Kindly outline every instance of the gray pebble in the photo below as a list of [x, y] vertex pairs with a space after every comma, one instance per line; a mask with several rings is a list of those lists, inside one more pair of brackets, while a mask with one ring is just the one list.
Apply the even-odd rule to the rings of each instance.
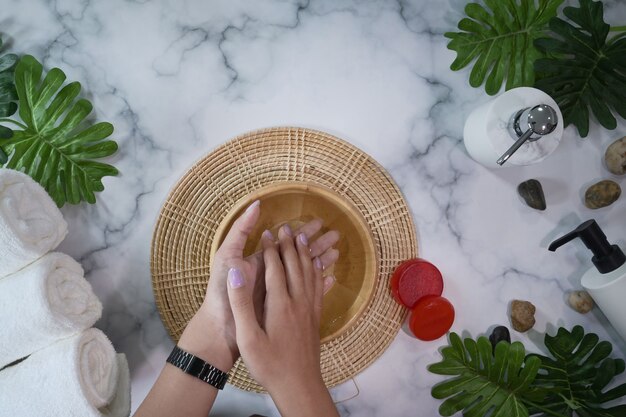
[[542, 211], [546, 209], [546, 202], [544, 194], [541, 183], [535, 179], [530, 179], [519, 184], [517, 189], [519, 194], [530, 207]]

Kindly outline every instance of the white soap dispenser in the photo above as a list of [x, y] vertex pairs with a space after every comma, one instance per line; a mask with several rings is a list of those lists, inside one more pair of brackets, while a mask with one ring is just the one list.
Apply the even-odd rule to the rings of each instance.
[[463, 134], [464, 143], [469, 155], [478, 162], [489, 168], [530, 165], [540, 162], [553, 152], [560, 142], [564, 127], [562, 114], [556, 102], [543, 91], [529, 87], [520, 87], [509, 90], [478, 107], [471, 112], [466, 121]]
[[592, 261], [595, 267], [587, 271], [581, 279], [582, 286], [586, 289], [622, 338], [626, 341], [626, 254], [616, 245], [611, 245], [597, 223], [592, 219], [583, 223], [573, 231], [551, 243], [548, 250], [553, 251], [564, 244], [579, 237], [594, 254]]

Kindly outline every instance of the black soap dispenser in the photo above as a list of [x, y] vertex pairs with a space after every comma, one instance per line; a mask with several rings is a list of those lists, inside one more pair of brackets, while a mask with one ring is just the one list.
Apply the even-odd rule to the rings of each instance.
[[552, 251], [576, 238], [580, 238], [593, 253], [592, 261], [595, 267], [586, 272], [581, 279], [582, 286], [586, 289], [614, 327], [624, 340], [626, 340], [626, 254], [616, 245], [610, 244], [599, 225], [592, 219], [583, 223], [571, 232], [551, 243], [548, 250]]

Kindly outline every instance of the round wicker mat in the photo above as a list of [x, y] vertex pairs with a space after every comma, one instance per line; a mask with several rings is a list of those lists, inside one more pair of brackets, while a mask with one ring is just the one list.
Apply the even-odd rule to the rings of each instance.
[[[319, 184], [345, 197], [359, 210], [366, 221], [374, 238], [378, 261], [377, 279], [369, 306], [355, 323], [340, 336], [321, 344], [321, 368], [325, 383], [329, 387], [342, 383], [360, 372], [382, 354], [395, 337], [407, 313], [393, 300], [389, 288], [389, 279], [396, 266], [404, 260], [418, 256], [415, 229], [406, 202], [393, 180], [377, 162], [354, 146], [323, 132], [300, 128], [285, 127], [260, 130], [242, 135], [221, 146], [197, 162], [174, 187], [163, 206], [154, 231], [151, 253], [152, 284], [159, 313], [172, 338], [177, 341], [188, 322], [202, 303], [209, 275], [211, 246], [216, 232], [222, 221], [239, 200], [262, 187], [275, 183], [299, 181]], [[263, 392], [263, 388], [251, 378], [243, 362], [239, 360], [230, 372], [230, 384], [245, 390]]]

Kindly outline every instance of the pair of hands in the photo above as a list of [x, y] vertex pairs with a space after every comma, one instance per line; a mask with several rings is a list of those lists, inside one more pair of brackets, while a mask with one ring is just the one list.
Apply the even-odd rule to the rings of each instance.
[[[215, 366], [227, 372], [240, 354], [254, 378], [266, 388], [283, 414], [307, 415], [302, 409], [309, 404], [309, 410], [319, 412], [325, 408], [325, 415], [334, 415], [336, 411], [322, 380], [319, 362], [320, 355], [319, 326], [323, 295], [333, 284], [335, 278], [322, 276], [323, 269], [332, 265], [338, 258], [338, 251], [332, 247], [340, 239], [337, 231], [330, 231], [309, 244], [309, 239], [321, 229], [323, 223], [317, 219], [308, 223], [294, 233], [285, 225], [279, 230], [277, 243], [269, 231], [264, 232], [261, 240], [263, 251], [243, 259], [243, 249], [259, 218], [261, 204], [256, 200], [233, 225], [214, 258], [205, 300], [178, 342], [183, 349], [188, 348], [202, 354], [200, 345], [213, 352], [222, 351]], [[207, 334], [207, 324], [214, 334]]]

